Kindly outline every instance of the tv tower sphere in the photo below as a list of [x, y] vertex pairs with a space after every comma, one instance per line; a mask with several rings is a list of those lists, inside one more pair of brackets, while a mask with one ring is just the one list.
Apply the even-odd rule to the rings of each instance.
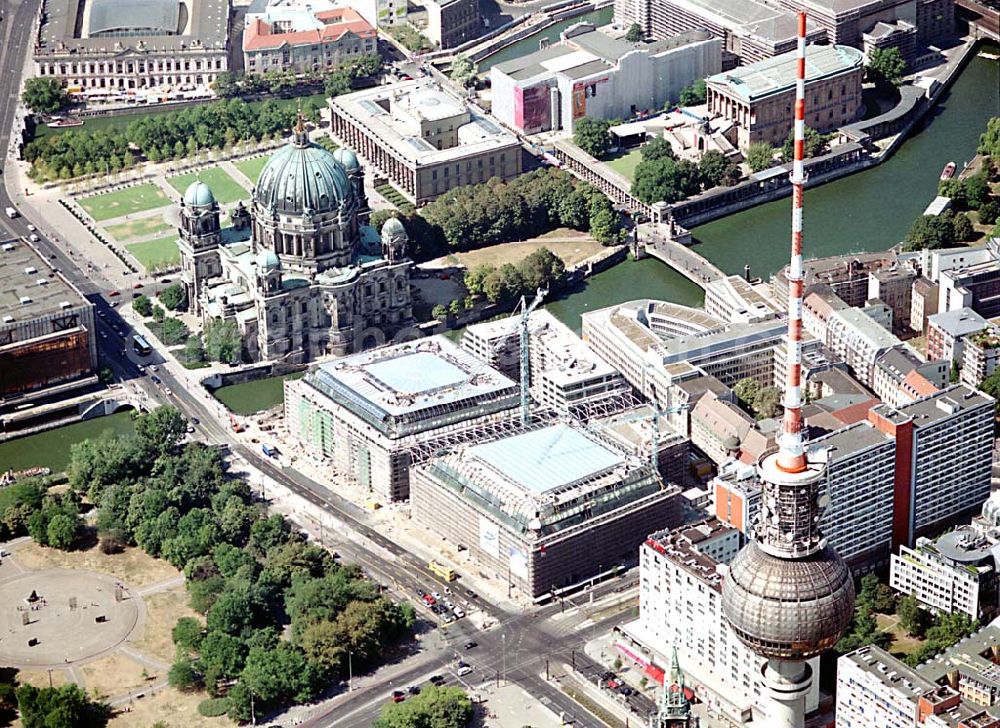
[[740, 551], [730, 565], [722, 589], [722, 611], [737, 637], [757, 654], [767, 658], [761, 677], [772, 702], [767, 722], [768, 728], [803, 728], [805, 720], [805, 697], [812, 683], [811, 669], [806, 661], [833, 646], [851, 622], [855, 594], [850, 571], [838, 554], [827, 545], [818, 527], [823, 507], [819, 494], [825, 478], [826, 459], [806, 451], [802, 435], [801, 378], [802, 304], [804, 283], [802, 245], [804, 171], [805, 65], [806, 14], [799, 12], [794, 133], [795, 148], [791, 180], [793, 193], [791, 258], [787, 277], [789, 284], [786, 384], [784, 394], [784, 421], [777, 451], [764, 456], [757, 464], [762, 484], [762, 502], [752, 541]]

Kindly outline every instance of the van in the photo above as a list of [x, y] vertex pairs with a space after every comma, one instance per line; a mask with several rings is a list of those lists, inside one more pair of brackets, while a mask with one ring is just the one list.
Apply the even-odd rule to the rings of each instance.
[[13, 207], [6, 207], [5, 212], [8, 217], [12, 219], [18, 217], [18, 211]]

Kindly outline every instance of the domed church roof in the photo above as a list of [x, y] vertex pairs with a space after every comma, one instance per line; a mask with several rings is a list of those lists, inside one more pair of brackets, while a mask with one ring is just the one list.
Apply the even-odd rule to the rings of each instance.
[[383, 239], [402, 237], [408, 237], [404, 226], [400, 220], [396, 217], [389, 217], [384, 223], [380, 231]]
[[280, 268], [280, 261], [278, 257], [272, 250], [263, 249], [257, 254], [255, 262], [259, 270], [268, 270]]
[[276, 152], [267, 163], [261, 173], [254, 194], [255, 201], [266, 207], [273, 207], [280, 212], [302, 214], [307, 210], [314, 214], [337, 210], [353, 193], [353, 189], [342, 166], [330, 152], [310, 142], [300, 118], [293, 141]]
[[216, 201], [210, 188], [204, 183], [199, 180], [196, 180], [189, 185], [184, 194], [184, 203], [191, 206], [212, 206]]
[[349, 173], [357, 170], [361, 167], [356, 154], [351, 150], [344, 147], [340, 147], [332, 153], [334, 157], [345, 169]]

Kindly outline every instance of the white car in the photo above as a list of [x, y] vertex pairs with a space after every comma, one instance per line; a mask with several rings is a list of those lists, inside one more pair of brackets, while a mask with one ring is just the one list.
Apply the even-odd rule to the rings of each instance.
[[457, 673], [458, 676], [464, 676], [470, 674], [473, 670], [472, 666], [466, 665], [462, 665], [464, 666], [458, 668]]
[[431, 596], [437, 601], [443, 600], [442, 599], [442, 597], [440, 593], [436, 591], [431, 591]]
[[171, 389], [168, 387], [164, 389], [164, 393], [169, 396], [173, 394]]
[[36, 231], [37, 227], [32, 224], [28, 224], [27, 227], [28, 230], [32, 232]]
[[452, 611], [456, 619], [460, 619], [466, 616], [464, 610], [459, 607], [454, 607]]

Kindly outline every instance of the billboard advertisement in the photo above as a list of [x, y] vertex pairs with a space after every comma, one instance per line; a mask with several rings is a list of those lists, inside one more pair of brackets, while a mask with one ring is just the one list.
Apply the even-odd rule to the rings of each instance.
[[491, 521], [484, 516], [480, 516], [479, 547], [487, 554], [495, 559], [499, 559], [499, 525]]
[[515, 91], [515, 124], [526, 133], [535, 133], [551, 129], [551, 120], [549, 90], [549, 86], [542, 84], [525, 88], [517, 87]]
[[512, 546], [508, 548], [509, 555], [510, 573], [522, 579], [528, 579], [528, 556], [526, 552]]
[[578, 119], [586, 115], [587, 111], [587, 98], [597, 96], [598, 84], [607, 83], [610, 79], [607, 77], [597, 79], [593, 79], [582, 82], [578, 82], [574, 84], [572, 94], [572, 115], [574, 120]]

